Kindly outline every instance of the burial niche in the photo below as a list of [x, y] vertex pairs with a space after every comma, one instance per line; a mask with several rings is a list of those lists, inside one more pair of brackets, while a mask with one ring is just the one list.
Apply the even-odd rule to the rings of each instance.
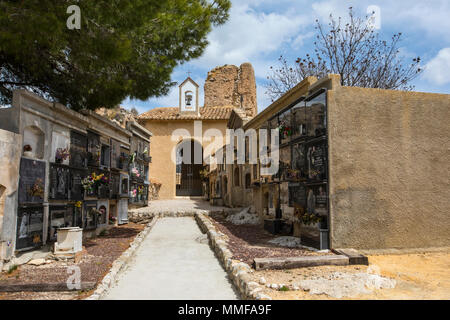
[[45, 135], [43, 131], [39, 128], [35, 126], [29, 126], [25, 127], [23, 135], [23, 156], [31, 158], [43, 159], [44, 155]]

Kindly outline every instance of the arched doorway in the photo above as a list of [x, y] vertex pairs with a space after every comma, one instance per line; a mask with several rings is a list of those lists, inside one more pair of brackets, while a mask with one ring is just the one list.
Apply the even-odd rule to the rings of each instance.
[[202, 196], [202, 182], [200, 172], [203, 166], [202, 159], [203, 161], [203, 148], [196, 140], [186, 140], [179, 143], [177, 147], [176, 161], [176, 196]]

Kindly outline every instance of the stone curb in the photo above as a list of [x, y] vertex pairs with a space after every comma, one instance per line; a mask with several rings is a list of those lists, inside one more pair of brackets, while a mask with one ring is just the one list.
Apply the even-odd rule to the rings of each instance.
[[262, 289], [258, 283], [252, 281], [250, 274], [252, 271], [250, 267], [245, 263], [232, 259], [232, 252], [227, 248], [226, 241], [226, 236], [222, 233], [216, 230], [212, 222], [204, 215], [200, 213], [196, 213], [195, 218], [202, 232], [206, 233], [209, 239], [209, 243], [216, 255], [228, 274], [230, 278], [238, 290], [242, 299], [253, 300], [272, 300], [271, 297], [261, 293]]
[[128, 249], [121, 254], [121, 256], [114, 261], [110, 270], [107, 275], [103, 278], [101, 282], [97, 287], [93, 294], [83, 300], [100, 300], [108, 291], [117, 279], [119, 274], [124, 268], [136, 252], [145, 238], [150, 232], [153, 227], [156, 223], [158, 219], [157, 217], [154, 217], [152, 221], [146, 226], [144, 230], [139, 233], [135, 238]]

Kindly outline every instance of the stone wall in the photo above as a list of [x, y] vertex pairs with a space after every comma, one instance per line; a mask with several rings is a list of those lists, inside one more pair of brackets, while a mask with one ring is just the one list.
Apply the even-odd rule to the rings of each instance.
[[256, 116], [257, 112], [256, 86], [254, 70], [250, 63], [244, 63], [239, 67], [232, 65], [226, 65], [214, 68], [213, 70], [209, 71], [204, 87], [204, 107], [230, 106], [241, 107], [246, 111], [246, 115], [250, 117]]
[[3, 259], [8, 259], [12, 256], [14, 246], [16, 222], [15, 215], [17, 208], [17, 196], [19, 169], [21, 150], [21, 143], [22, 137], [18, 134], [0, 129], [0, 216], [0, 264]]
[[424, 248], [450, 246], [450, 125], [450, 95], [370, 89], [354, 87], [341, 87], [337, 78], [333, 80], [332, 90], [328, 92], [329, 148], [331, 231], [331, 244], [333, 248], [351, 247], [361, 249]]
[[110, 120], [124, 128], [126, 127], [127, 122], [136, 120], [137, 114], [133, 112], [129, 111], [122, 107], [118, 106], [116, 107], [111, 109], [101, 108], [97, 109], [95, 112], [100, 115], [105, 117]]

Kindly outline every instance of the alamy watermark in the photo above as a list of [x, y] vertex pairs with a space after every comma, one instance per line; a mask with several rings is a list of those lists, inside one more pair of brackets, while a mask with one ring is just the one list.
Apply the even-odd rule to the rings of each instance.
[[66, 281], [67, 288], [70, 290], [81, 290], [81, 271], [80, 267], [76, 266], [70, 266], [67, 268], [67, 272], [69, 275], [68, 279]]
[[381, 29], [381, 9], [379, 6], [375, 5], [369, 5], [366, 12], [369, 15], [367, 23], [369, 27], [369, 28], [378, 30]]
[[[173, 131], [171, 136], [171, 140], [178, 143], [173, 148], [171, 154], [171, 159], [174, 164], [178, 165], [182, 163], [187, 164], [205, 164], [209, 165], [216, 164], [258, 164], [258, 159], [261, 166], [261, 175], [274, 175], [278, 173], [279, 165], [279, 129], [259, 129], [258, 132], [253, 129], [244, 130], [240, 129], [235, 130], [227, 128], [225, 138], [219, 129], [208, 129], [202, 135], [202, 121], [194, 121], [194, 132], [193, 136], [187, 129], [180, 128]], [[210, 142], [203, 151], [204, 142]]]
[[79, 6], [77, 5], [70, 5], [67, 9], [66, 13], [70, 15], [66, 21], [66, 25], [69, 30], [72, 30], [77, 29], [77, 30], [81, 29], [81, 10]]

